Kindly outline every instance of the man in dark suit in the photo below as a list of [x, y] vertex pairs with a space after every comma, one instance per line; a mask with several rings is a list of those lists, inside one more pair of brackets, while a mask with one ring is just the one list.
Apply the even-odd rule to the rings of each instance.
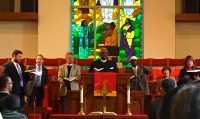
[[38, 107], [42, 107], [43, 100], [44, 96], [44, 86], [46, 85], [48, 78], [48, 71], [43, 65], [44, 59], [43, 55], [39, 54], [38, 56], [37, 54], [36, 61], [36, 65], [31, 66], [30, 65], [29, 70], [31, 70], [35, 72], [41, 72], [41, 76], [40, 74], [36, 75], [35, 73], [33, 76], [31, 72], [30, 75], [30, 79], [27, 84], [27, 89], [28, 101], [28, 105], [29, 107], [33, 107], [34, 101], [36, 101], [36, 106]]
[[[160, 118], [161, 109], [162, 109], [163, 98], [159, 98], [161, 99], [158, 99], [152, 102], [150, 106], [149, 119], [156, 119]], [[166, 79], [162, 81], [161, 85], [163, 89], [164, 94], [165, 94], [175, 88], [176, 84], [175, 85], [174, 79]]]
[[100, 51], [101, 59], [95, 60], [97, 61], [92, 62], [90, 67], [89, 72], [114, 72], [118, 73], [118, 68], [115, 62], [114, 62], [110, 60], [108, 60], [108, 52], [107, 48], [101, 48], [101, 53]]
[[151, 73], [151, 68], [147, 66], [137, 65], [137, 57], [133, 56], [130, 59], [130, 61], [131, 65], [133, 66], [125, 70], [126, 73], [130, 73], [132, 75], [130, 79], [130, 86], [131, 90], [143, 91], [146, 95], [150, 95], [149, 87], [146, 75]]
[[24, 68], [25, 69], [23, 65], [19, 63], [22, 58], [22, 53], [23, 55], [22, 51], [18, 50], [14, 50], [12, 54], [12, 60], [4, 65], [3, 70], [3, 75], [6, 75], [10, 77], [13, 83], [13, 87], [11, 93], [12, 94], [18, 95], [20, 98], [20, 106], [21, 106], [20, 108], [21, 110], [24, 104], [24, 97], [25, 93], [26, 83], [28, 79], [28, 77], [27, 73], [24, 72]]

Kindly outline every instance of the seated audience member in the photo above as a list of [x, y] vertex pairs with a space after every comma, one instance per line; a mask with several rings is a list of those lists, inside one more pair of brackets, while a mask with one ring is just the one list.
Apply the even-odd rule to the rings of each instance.
[[25, 115], [18, 112], [17, 111], [20, 107], [20, 100], [19, 96], [11, 94], [12, 95], [8, 95], [5, 100], [5, 106], [2, 112], [1, 113], [3, 118], [8, 119], [28, 119]]
[[[81, 77], [81, 73], [80, 66], [73, 63], [74, 61], [74, 57], [73, 53], [69, 52], [67, 53], [66, 54], [66, 64], [64, 64], [60, 66], [59, 67], [58, 74], [58, 78], [60, 85], [60, 92], [59, 92], [61, 104], [62, 104], [61, 106], [61, 110], [62, 112], [60, 113], [67, 113], [67, 91], [70, 91], [71, 90], [71, 86], [70, 84], [71, 82], [76, 83], [77, 83], [77, 82]], [[68, 80], [70, 79], [68, 78], [72, 78], [76, 79], [70, 82], [66, 80]]]
[[110, 60], [108, 60], [108, 52], [107, 48], [103, 47], [105, 48], [101, 48], [101, 52], [100, 53], [101, 59], [95, 60], [97, 61], [92, 62], [90, 67], [89, 72], [114, 72], [118, 73], [118, 68], [115, 62]]
[[193, 80], [199, 79], [200, 72], [199, 74], [199, 72], [193, 73], [187, 71], [191, 71], [197, 69], [196, 66], [195, 60], [194, 60], [192, 56], [188, 55], [188, 57], [187, 55], [184, 61], [184, 64], [183, 69], [181, 69], [178, 77], [179, 79], [184, 78], [191, 78]]
[[200, 117], [200, 108], [199, 104], [200, 100], [200, 84], [198, 83], [189, 83], [191, 84], [184, 85], [178, 92], [174, 98], [172, 102], [172, 108], [171, 112], [170, 119], [199, 119]]
[[170, 119], [171, 106], [172, 102], [172, 101], [174, 97], [177, 93], [184, 85], [192, 82], [193, 81], [189, 78], [183, 78], [179, 80], [178, 79], [177, 85], [178, 86], [167, 93], [165, 95], [163, 99], [162, 107], [160, 115], [160, 119]]
[[1, 112], [4, 107], [5, 102], [3, 101], [5, 101], [5, 97], [9, 95], [10, 95], [10, 93], [12, 89], [13, 83], [10, 77], [6, 76], [7, 75], [4, 75], [0, 76], [0, 110]]
[[137, 65], [137, 58], [136, 56], [132, 56], [130, 59], [130, 64], [131, 62], [132, 67], [125, 70], [126, 73], [130, 73], [132, 75], [130, 81], [130, 86], [131, 90], [142, 91], [147, 95], [150, 95], [149, 87], [147, 79], [147, 76], [146, 75], [151, 73], [151, 68], [147, 66]]
[[0, 76], [0, 98], [4, 97], [10, 94], [11, 91], [13, 86], [13, 83], [10, 77], [5, 75], [1, 75], [3, 76]]
[[162, 72], [163, 76], [161, 79], [161, 81], [165, 80], [166, 79], [173, 79], [175, 83], [176, 86], [176, 81], [174, 77], [170, 76], [170, 74], [172, 71], [172, 69], [168, 66], [166, 66], [162, 68]]
[[28, 101], [28, 105], [29, 107], [33, 107], [34, 103], [35, 100], [36, 102], [36, 106], [38, 107], [42, 107], [44, 95], [44, 86], [46, 85], [48, 78], [48, 71], [43, 65], [44, 59], [43, 55], [39, 54], [38, 56], [37, 54], [36, 61], [36, 65], [31, 66], [30, 65], [29, 70], [34, 70], [38, 72], [42, 71], [41, 72], [43, 73], [40, 75], [34, 75], [30, 74], [30, 79], [27, 84], [27, 89]]
[[[159, 98], [161, 99], [158, 99], [152, 102], [150, 106], [150, 108], [149, 119], [158, 119], [160, 117], [161, 107], [162, 109], [163, 98]], [[167, 79], [163, 80], [161, 84], [164, 92], [164, 94], [168, 92], [174, 88], [175, 88], [175, 83], [173, 79]]]

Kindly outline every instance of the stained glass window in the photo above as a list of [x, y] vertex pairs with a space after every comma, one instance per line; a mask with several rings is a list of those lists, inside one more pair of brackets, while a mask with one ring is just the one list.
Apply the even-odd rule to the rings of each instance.
[[142, 0], [72, 0], [72, 39], [71, 44], [72, 42], [72, 52], [74, 52], [76, 58], [83, 59], [93, 58], [95, 59], [99, 58], [100, 48], [105, 46], [114, 47], [119, 47], [119, 51], [118, 61], [123, 62], [124, 66], [128, 63], [131, 56], [134, 55], [141, 59], [142, 55], [142, 42], [143, 37], [142, 36], [143, 32], [142, 28], [143, 14], [143, 9]]

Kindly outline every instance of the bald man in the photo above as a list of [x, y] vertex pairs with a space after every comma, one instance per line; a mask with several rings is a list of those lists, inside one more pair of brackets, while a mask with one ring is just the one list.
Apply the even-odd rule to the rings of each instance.
[[101, 58], [93, 62], [92, 62], [90, 67], [89, 72], [114, 72], [118, 73], [118, 68], [115, 62], [114, 62], [110, 60], [108, 60], [108, 52], [107, 48], [103, 47], [105, 48], [101, 48], [101, 50], [100, 54]]

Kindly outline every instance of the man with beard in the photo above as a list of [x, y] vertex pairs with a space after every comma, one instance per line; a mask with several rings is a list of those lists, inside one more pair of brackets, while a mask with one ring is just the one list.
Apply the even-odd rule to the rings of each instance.
[[6, 75], [10, 77], [13, 83], [13, 87], [11, 93], [12, 94], [18, 95], [20, 98], [20, 110], [21, 110], [24, 104], [24, 100], [26, 81], [28, 78], [28, 76], [24, 71], [25, 68], [24, 67], [21, 63], [20, 65], [20, 61], [22, 58], [22, 53], [23, 55], [22, 51], [18, 50], [14, 50], [12, 54], [12, 58], [11, 61], [4, 65], [3, 74], [4, 75]]

